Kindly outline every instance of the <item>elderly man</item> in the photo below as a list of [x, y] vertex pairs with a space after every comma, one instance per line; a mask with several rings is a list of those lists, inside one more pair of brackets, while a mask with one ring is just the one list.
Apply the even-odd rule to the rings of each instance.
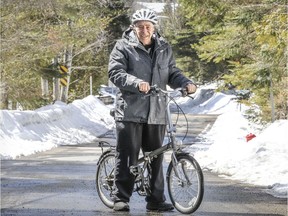
[[[133, 191], [135, 176], [129, 172], [129, 166], [136, 164], [140, 149], [148, 152], [156, 149], [162, 146], [165, 134], [166, 124], [165, 112], [166, 104], [164, 99], [156, 96], [144, 97], [149, 91], [151, 85], [156, 85], [165, 90], [167, 85], [173, 88], [177, 88], [182, 87], [187, 89], [188, 93], [194, 93], [196, 90], [196, 85], [182, 74], [180, 70], [175, 66], [175, 62], [170, 45], [156, 32], [157, 16], [153, 11], [146, 9], [136, 10], [132, 17], [132, 24], [129, 29], [124, 32], [122, 39], [118, 40], [110, 55], [108, 73], [110, 81], [116, 85], [119, 89], [116, 100], [116, 108], [115, 115], [117, 138], [117, 144], [116, 148], [117, 152], [115, 176], [114, 207], [114, 211], [129, 211], [129, 202]], [[151, 189], [151, 193], [146, 198], [147, 203], [146, 208], [152, 211], [169, 211], [173, 210], [173, 206], [165, 202], [164, 189], [164, 180], [162, 163], [163, 159], [163, 155], [153, 160], [150, 172], [151, 177], [150, 181]]]

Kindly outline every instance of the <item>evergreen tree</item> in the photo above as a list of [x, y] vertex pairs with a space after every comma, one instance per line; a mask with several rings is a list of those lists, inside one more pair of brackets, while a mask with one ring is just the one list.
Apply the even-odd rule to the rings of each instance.
[[176, 7], [175, 1], [167, 0], [165, 5], [164, 12], [165, 18], [161, 20], [163, 34], [170, 41], [173, 48], [177, 63], [177, 64], [183, 71], [186, 75], [192, 78], [196, 81], [200, 83], [204, 83], [209, 82], [216, 79], [226, 70], [226, 63], [216, 63], [212, 61], [205, 61], [201, 59], [198, 55], [196, 51], [192, 46], [193, 44], [197, 44], [201, 38], [210, 33], [207, 31], [202, 31], [200, 32], [195, 30], [195, 27], [188, 24], [189, 20], [185, 15], [184, 5], [183, 8], [181, 5]]
[[[198, 43], [194, 43], [192, 46], [196, 51], [201, 60], [228, 65], [228, 70], [223, 70], [223, 80], [227, 83], [231, 83], [241, 89], [250, 89], [254, 94], [250, 101], [255, 103], [260, 106], [263, 120], [279, 118], [287, 118], [287, 106], [285, 101], [287, 100], [287, 88], [282, 89], [287, 83], [287, 39], [287, 33], [286, 28], [287, 14], [285, 1], [267, 0], [256, 1], [248, 0], [209, 0], [205, 1], [201, 0], [190, 1], [186, 0], [179, 0], [180, 4], [183, 9], [185, 17], [187, 18], [186, 25], [194, 27], [195, 32], [207, 32], [204, 36], [200, 38]], [[267, 112], [272, 113], [270, 116]], [[276, 105], [274, 108], [274, 101]]]

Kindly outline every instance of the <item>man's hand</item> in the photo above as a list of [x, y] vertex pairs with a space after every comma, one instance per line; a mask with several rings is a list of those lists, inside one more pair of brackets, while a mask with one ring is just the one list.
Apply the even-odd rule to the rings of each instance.
[[191, 83], [190, 83], [186, 86], [187, 92], [188, 94], [192, 94], [196, 92], [197, 88], [197, 86]]
[[147, 82], [140, 82], [138, 85], [138, 87], [139, 91], [144, 93], [147, 94], [149, 92], [150, 88], [150, 84]]

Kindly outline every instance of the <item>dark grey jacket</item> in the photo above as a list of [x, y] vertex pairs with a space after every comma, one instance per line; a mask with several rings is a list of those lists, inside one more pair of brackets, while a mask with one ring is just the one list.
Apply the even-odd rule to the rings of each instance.
[[139, 41], [133, 30], [129, 29], [123, 33], [123, 38], [117, 41], [110, 55], [108, 70], [109, 80], [116, 85], [120, 90], [116, 98], [116, 106], [115, 117], [116, 121], [127, 121], [154, 124], [166, 124], [166, 119], [165, 115], [166, 109], [166, 102], [162, 96], [146, 96], [138, 90], [138, 84], [142, 81], [149, 82], [151, 86], [157, 84], [157, 86], [163, 89], [166, 89], [166, 84], [173, 88], [185, 87], [191, 81], [183, 75], [179, 69], [175, 66], [175, 62], [170, 45], [158, 34], [154, 35], [155, 44], [153, 56], [151, 57], [144, 47]]

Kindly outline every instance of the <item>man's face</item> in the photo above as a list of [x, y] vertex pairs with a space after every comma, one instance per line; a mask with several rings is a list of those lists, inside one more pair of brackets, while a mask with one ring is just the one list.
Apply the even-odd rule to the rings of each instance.
[[151, 39], [154, 32], [154, 26], [151, 22], [147, 21], [138, 21], [135, 25], [135, 27], [134, 28], [136, 33], [139, 40], [140, 41], [141, 41], [143, 45], [147, 45], [151, 44]]

